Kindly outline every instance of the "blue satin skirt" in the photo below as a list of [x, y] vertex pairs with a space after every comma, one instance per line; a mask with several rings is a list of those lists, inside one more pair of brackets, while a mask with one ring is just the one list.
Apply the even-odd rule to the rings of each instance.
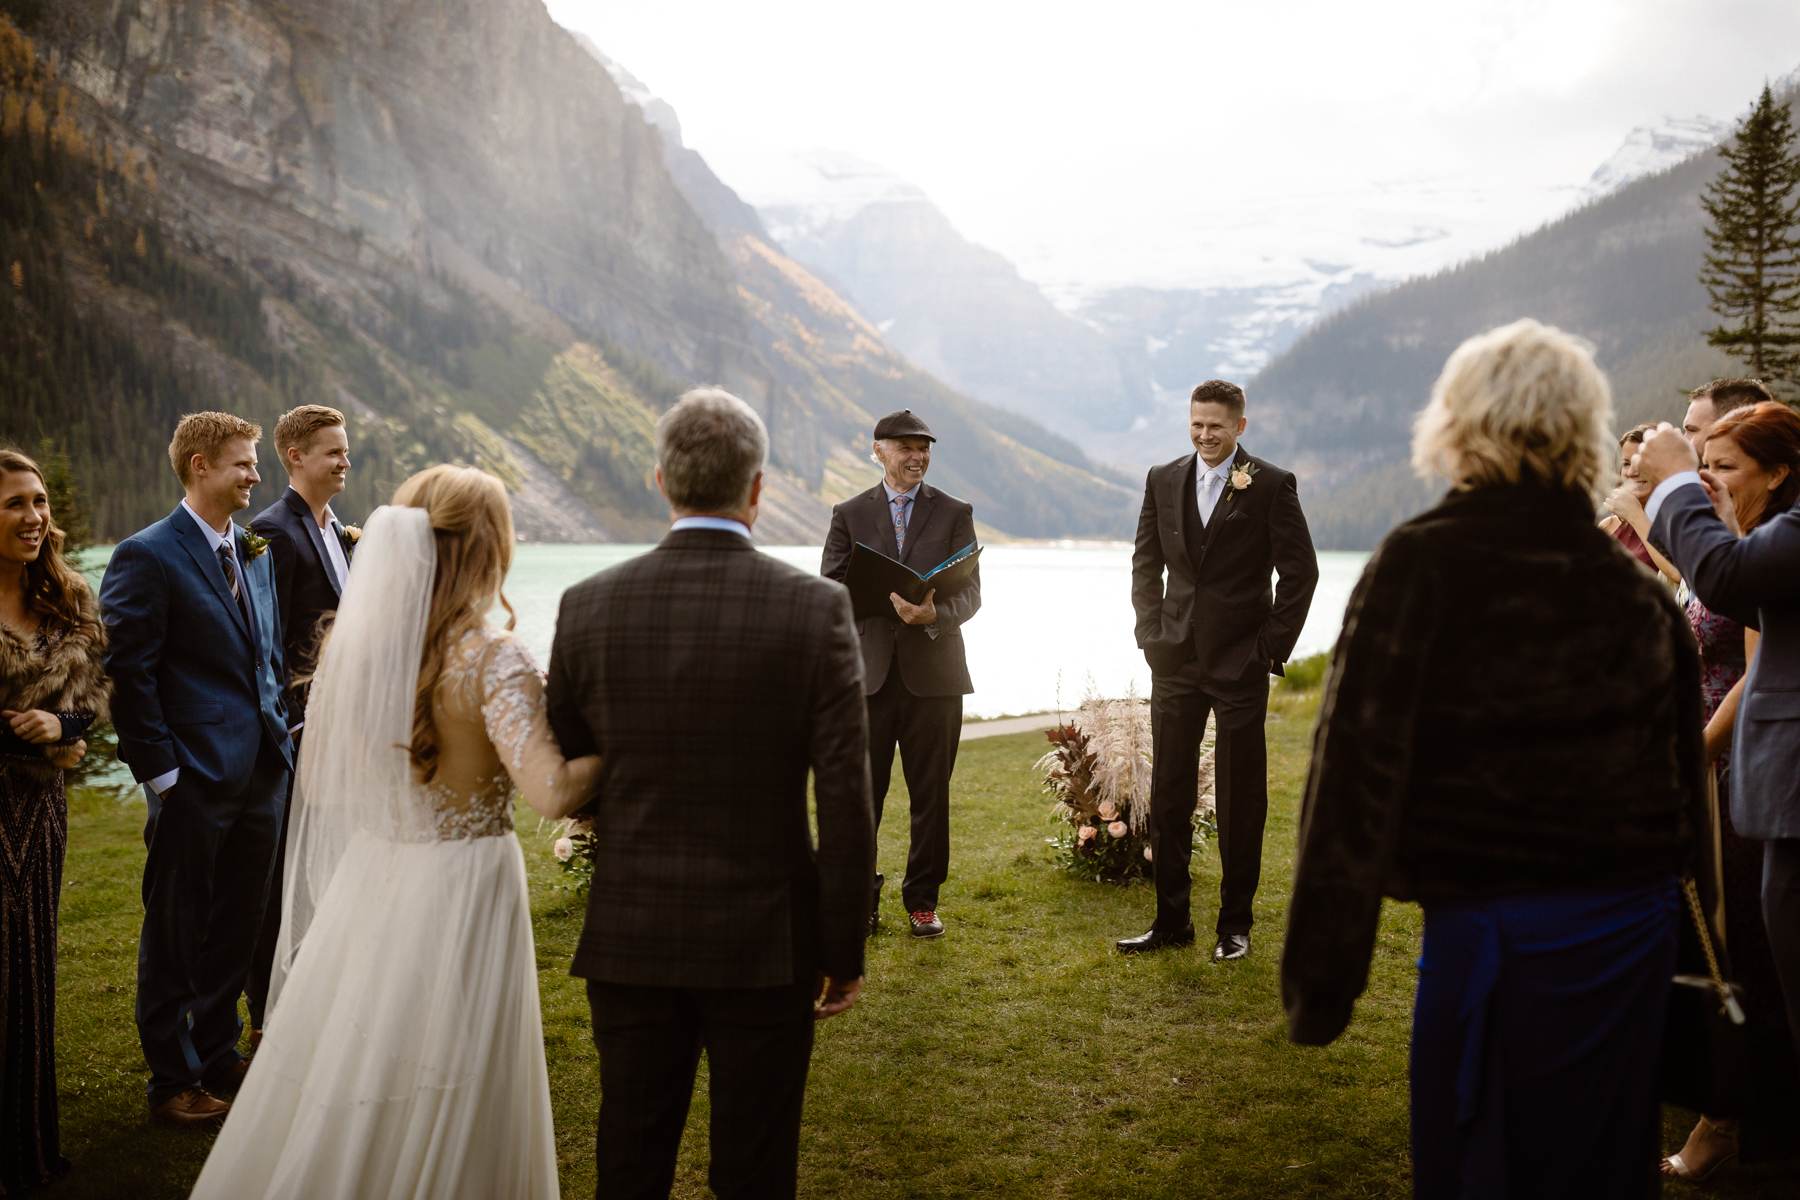
[[1680, 916], [1678, 888], [1673, 880], [1625, 889], [1533, 895], [1427, 908], [1414, 1017], [1411, 1063], [1414, 1193], [1424, 1200], [1524, 1200], [1635, 1198], [1659, 1195], [1660, 1115], [1655, 1092], [1669, 982], [1674, 969]]

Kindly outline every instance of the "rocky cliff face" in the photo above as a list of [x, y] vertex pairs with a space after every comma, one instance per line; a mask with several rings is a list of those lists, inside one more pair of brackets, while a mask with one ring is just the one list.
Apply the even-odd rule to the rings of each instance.
[[[97, 180], [43, 194], [59, 251], [44, 264], [74, 305], [166, 368], [155, 386], [126, 383], [129, 438], [160, 439], [177, 412], [216, 403], [265, 419], [300, 400], [330, 401], [350, 411], [359, 448], [356, 497], [365, 507], [422, 462], [461, 457], [496, 469], [514, 486], [521, 529], [537, 538], [640, 538], [661, 526], [661, 503], [648, 482], [649, 432], [658, 411], [686, 385], [717, 381], [753, 403], [771, 426], [772, 456], [765, 529], [777, 540], [817, 541], [830, 498], [867, 482], [866, 445], [874, 414], [932, 403], [966, 421], [970, 437], [943, 461], [944, 478], [987, 482], [985, 521], [1000, 531], [1036, 535], [1122, 533], [1130, 505], [1065, 442], [958, 397], [895, 356], [852, 308], [764, 241], [757, 219], [677, 140], [666, 139], [535, 0], [68, 0], [94, 19], [63, 23], [58, 46], [36, 45], [37, 68], [0, 79], [0, 89], [68, 113], [85, 134], [74, 141], [24, 129], [17, 144], [43, 165], [68, 160], [61, 177]], [[58, 383], [76, 466], [105, 476], [121, 419], [105, 397]], [[103, 533], [154, 515], [155, 499], [103, 504]], [[256, 316], [220, 324], [194, 290], [225, 289]], [[33, 408], [12, 436], [56, 433], [49, 409]], [[1064, 489], [1057, 510], [1043, 511], [1031, 482], [1049, 475]], [[151, 496], [167, 489], [149, 456], [131, 482]], [[55, 341], [46, 327], [21, 342], [20, 363]], [[41, 303], [20, 311], [25, 322], [49, 322]]]

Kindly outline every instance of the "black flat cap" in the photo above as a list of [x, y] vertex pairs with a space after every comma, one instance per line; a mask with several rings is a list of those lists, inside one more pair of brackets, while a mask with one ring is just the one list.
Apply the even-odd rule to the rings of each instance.
[[937, 440], [925, 423], [909, 409], [904, 409], [889, 414], [879, 419], [875, 426], [873, 435], [875, 439], [894, 439], [908, 437], [922, 437], [933, 442]]

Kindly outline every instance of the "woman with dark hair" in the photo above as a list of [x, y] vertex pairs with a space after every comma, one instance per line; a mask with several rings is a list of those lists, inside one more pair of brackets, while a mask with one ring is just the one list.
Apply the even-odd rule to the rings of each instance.
[[[1759, 635], [1725, 615], [1712, 613], [1697, 596], [1688, 601], [1687, 617], [1700, 645], [1706, 750], [1717, 781], [1726, 950], [1736, 980], [1744, 986], [1754, 1048], [1741, 1106], [1742, 1121], [1702, 1114], [1681, 1149], [1662, 1160], [1664, 1176], [1703, 1180], [1744, 1150], [1747, 1159], [1792, 1155], [1791, 1131], [1800, 1115], [1800, 1093], [1781, 1000], [1781, 986], [1762, 912], [1763, 841], [1740, 836], [1730, 816], [1729, 752], [1748, 662], [1754, 657]], [[1769, 401], [1731, 411], [1710, 428], [1703, 444], [1705, 467], [1729, 493], [1738, 529], [1746, 534], [1800, 500], [1800, 415], [1779, 402]]]
[[1449, 359], [1414, 430], [1414, 466], [1452, 485], [1439, 504], [1393, 530], [1370, 559], [1349, 603], [1325, 689], [1304, 802], [1281, 983], [1292, 1040], [1327, 1044], [1345, 1029], [1368, 978], [1383, 896], [1419, 902], [1424, 914], [1410, 1063], [1413, 1193], [1426, 1200], [1482, 1196], [1622, 1200], [1659, 1194], [1657, 1069], [1680, 917], [1678, 878], [1693, 865], [1706, 810], [1697, 653], [1668, 590], [1611, 545], [1592, 520], [1594, 502], [1614, 473], [1609, 386], [1584, 343], [1528, 320], [1465, 341]]
[[64, 535], [53, 522], [43, 475], [35, 462], [14, 450], [0, 450], [0, 852], [0, 1086], [0, 1189], [28, 1190], [61, 1176], [69, 1167], [60, 1154], [54, 1048], [54, 1018], [58, 904], [67, 833], [67, 804], [64, 773], [85, 754], [84, 731], [105, 713], [108, 689], [100, 660], [104, 637], [89, 587], [62, 555]]

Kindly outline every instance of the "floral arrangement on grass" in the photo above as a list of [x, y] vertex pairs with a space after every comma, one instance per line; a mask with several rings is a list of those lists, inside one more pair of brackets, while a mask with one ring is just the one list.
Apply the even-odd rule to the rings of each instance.
[[[1149, 703], [1132, 694], [1123, 699], [1089, 698], [1067, 722], [1046, 732], [1052, 747], [1037, 763], [1045, 792], [1053, 798], [1051, 814], [1060, 827], [1056, 835], [1046, 839], [1063, 869], [1096, 881], [1122, 883], [1152, 874], [1152, 849], [1149, 837], [1152, 753]], [[1199, 766], [1194, 846], [1203, 846], [1216, 828], [1214, 788], [1214, 729], [1209, 719]]]
[[594, 870], [598, 842], [590, 819], [577, 817], [556, 822], [554, 827], [559, 833], [552, 845], [552, 854], [558, 861], [567, 879], [564, 886], [583, 894], [590, 885]]

